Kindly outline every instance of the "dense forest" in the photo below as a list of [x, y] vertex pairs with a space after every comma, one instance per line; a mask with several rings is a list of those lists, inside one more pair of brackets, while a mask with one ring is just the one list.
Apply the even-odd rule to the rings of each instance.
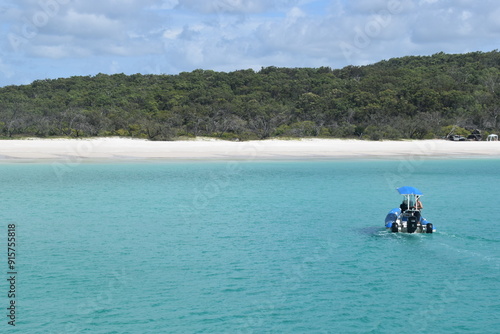
[[412, 56], [392, 59], [365, 66], [348, 66], [342, 69], [320, 68], [288, 68], [266, 67], [257, 72], [253, 70], [241, 70], [228, 73], [205, 70], [197, 70], [176, 75], [110, 75], [82, 76], [49, 80], [38, 80], [28, 85], [0, 87], [0, 136], [10, 139], [23, 136], [58, 137], [128, 136], [156, 140], [171, 140], [188, 136], [209, 136], [232, 140], [262, 139], [272, 137], [321, 137], [379, 139], [422, 139], [443, 137], [451, 133], [465, 135], [477, 128], [485, 134], [500, 131], [500, 53], [496, 50], [488, 53], [478, 52], [455, 55], [441, 53], [430, 56]]

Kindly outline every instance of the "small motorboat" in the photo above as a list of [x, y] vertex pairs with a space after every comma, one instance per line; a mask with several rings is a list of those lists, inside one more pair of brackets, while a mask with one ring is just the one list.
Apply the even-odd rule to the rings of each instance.
[[387, 229], [394, 233], [432, 233], [436, 231], [434, 225], [421, 216], [422, 205], [419, 198], [424, 194], [421, 191], [414, 187], [404, 186], [396, 189], [403, 197], [403, 201], [399, 208], [392, 209], [387, 215], [385, 219], [385, 225]]

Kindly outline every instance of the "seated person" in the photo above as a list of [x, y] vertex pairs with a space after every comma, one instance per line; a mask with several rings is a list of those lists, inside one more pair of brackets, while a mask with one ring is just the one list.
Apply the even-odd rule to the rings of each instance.
[[415, 204], [412, 203], [411, 205], [411, 209], [414, 209], [419, 211], [423, 209], [423, 206], [420, 200], [418, 199], [417, 199]]

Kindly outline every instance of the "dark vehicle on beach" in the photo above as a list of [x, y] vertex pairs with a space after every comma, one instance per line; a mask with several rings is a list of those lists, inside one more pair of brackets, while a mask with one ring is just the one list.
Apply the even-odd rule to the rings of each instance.
[[459, 135], [452, 135], [448, 137], [449, 140], [454, 141], [464, 141], [468, 140], [464, 137]]
[[476, 141], [482, 141], [482, 135], [480, 130], [476, 129], [467, 137], [467, 140]]

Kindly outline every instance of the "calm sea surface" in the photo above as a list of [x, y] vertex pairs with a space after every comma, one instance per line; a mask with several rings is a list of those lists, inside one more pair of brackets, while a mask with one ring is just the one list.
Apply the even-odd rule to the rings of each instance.
[[[0, 306], [3, 311], [0, 332], [33, 333], [498, 333], [500, 329], [500, 160], [449, 160], [347, 161], [304, 162], [202, 162], [89, 164], [0, 164], [1, 203], [0, 256], [1, 269]], [[437, 233], [426, 235], [399, 235], [387, 233], [383, 227], [385, 215], [402, 201], [394, 188], [405, 185], [414, 186], [423, 191], [424, 216], [437, 227]], [[8, 298], [10, 286], [6, 243], [8, 224], [15, 224], [15, 298]], [[7, 324], [10, 300], [16, 301], [15, 327]]]

